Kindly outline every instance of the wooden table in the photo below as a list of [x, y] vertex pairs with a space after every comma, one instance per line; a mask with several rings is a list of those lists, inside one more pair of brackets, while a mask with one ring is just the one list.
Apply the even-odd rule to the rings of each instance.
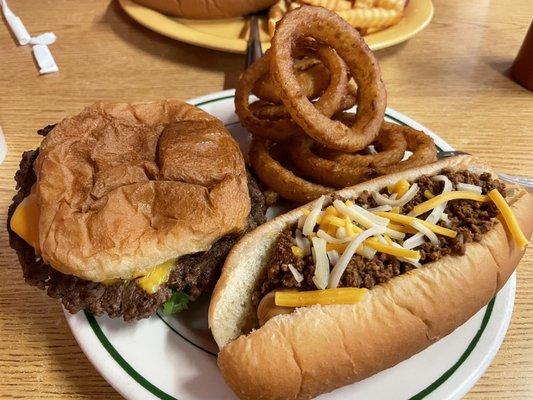
[[[116, 3], [108, 0], [74, 1], [60, 0], [41, 2], [18, 0], [10, 3], [32, 33], [54, 30], [59, 39], [51, 48], [61, 70], [58, 74], [39, 77], [28, 47], [18, 47], [4, 26], [0, 26], [0, 123], [6, 134], [9, 150], [8, 158], [0, 167], [0, 220], [5, 221], [7, 208], [14, 193], [13, 177], [22, 151], [37, 147], [41, 139], [34, 133], [38, 128], [80, 111], [83, 106], [96, 100], [119, 101], [136, 101], [169, 98], [185, 99], [231, 87], [242, 68], [244, 57], [207, 50], [169, 40], [138, 25], [127, 17]], [[389, 105], [415, 119], [441, 135], [456, 148], [475, 153], [501, 171], [533, 176], [533, 94], [508, 79], [508, 70], [526, 32], [533, 13], [532, 0], [492, 1], [435, 0], [435, 18], [427, 29], [405, 44], [377, 52], [388, 93]], [[60, 305], [38, 290], [24, 284], [15, 254], [9, 247], [3, 222], [0, 233], [0, 398], [61, 398], [112, 399], [120, 397], [100, 376], [78, 347], [64, 319]], [[519, 266], [515, 309], [507, 336], [492, 365], [466, 398], [473, 399], [533, 398], [533, 252], [530, 248]]]

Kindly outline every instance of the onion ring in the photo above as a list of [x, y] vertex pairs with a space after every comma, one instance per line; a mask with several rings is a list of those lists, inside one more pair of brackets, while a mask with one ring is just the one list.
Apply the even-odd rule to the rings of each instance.
[[[253, 86], [258, 79], [269, 72], [272, 51], [268, 50], [263, 57], [254, 62], [244, 73], [237, 86], [235, 96], [235, 107], [242, 124], [254, 135], [281, 141], [288, 139], [291, 135], [301, 130], [291, 117], [273, 120], [260, 118], [253, 114], [249, 107], [249, 95]], [[323, 94], [314, 104], [319, 113], [330, 116], [336, 113], [346, 95], [346, 90], [348, 83], [348, 76], [346, 66], [335, 51], [324, 45], [313, 45], [314, 49], [303, 49], [304, 52], [316, 51], [316, 55], [330, 71], [330, 81], [328, 87]]]
[[357, 104], [357, 89], [355, 84], [351, 81], [349, 83], [348, 81], [347, 91], [346, 95], [341, 104], [338, 111], [334, 114], [337, 114], [343, 111], [351, 109], [351, 108]]
[[[321, 150], [322, 155], [329, 159], [345, 165], [355, 167], [363, 165], [376, 168], [383, 167], [393, 164], [399, 163], [403, 159], [407, 146], [407, 142], [404, 136], [404, 132], [408, 130], [409, 128], [396, 124], [384, 121], [381, 127], [379, 135], [373, 143], [379, 153], [373, 154], [357, 154], [341, 153], [337, 151], [325, 149]], [[353, 114], [349, 114], [349, 116], [344, 115], [342, 118], [345, 120], [351, 119]]]
[[252, 113], [259, 118], [264, 119], [274, 119], [289, 118], [290, 115], [285, 107], [281, 104], [274, 104], [261, 100], [257, 100], [249, 105], [249, 108]]
[[[299, 84], [308, 99], [314, 99], [318, 97], [325, 91], [328, 86], [330, 78], [329, 70], [317, 59], [313, 58], [307, 58], [300, 60], [296, 60], [294, 66]], [[265, 74], [253, 85], [252, 93], [262, 100], [277, 104], [282, 104], [279, 94], [279, 89], [273, 80], [270, 74]]]
[[[386, 92], [380, 76], [380, 69], [374, 56], [357, 31], [336, 14], [322, 8], [303, 6], [288, 13], [278, 24], [272, 42], [271, 74], [280, 88], [280, 96], [295, 122], [310, 136], [319, 142], [331, 148], [349, 152], [353, 152], [363, 149], [377, 137], [383, 119], [386, 106]], [[292, 56], [294, 44], [302, 37], [311, 37], [332, 47], [346, 63], [358, 87], [357, 96], [358, 109], [355, 122], [349, 127], [337, 121], [333, 121], [313, 105], [301, 92], [292, 66], [293, 62]]]
[[284, 167], [270, 155], [269, 150], [270, 143], [266, 140], [261, 138], [253, 138], [250, 148], [249, 156], [251, 164], [261, 181], [270, 188], [286, 199], [302, 204], [314, 200], [322, 195], [334, 191], [334, 189], [315, 184], [305, 180], [297, 176], [292, 172]]
[[[283, 104], [274, 104], [270, 102], [262, 100], [258, 100], [248, 105], [251, 111], [256, 116], [262, 119], [278, 119], [291, 117], [290, 116], [289, 112]], [[353, 121], [353, 117], [355, 114], [351, 113], [343, 113], [344, 110], [352, 108], [356, 103], [356, 97], [357, 89], [354, 83], [350, 81], [347, 87], [347, 92], [340, 105], [339, 108], [335, 114], [341, 113], [337, 119], [346, 124], [351, 123], [347, 121]], [[347, 115], [343, 118], [343, 114]]]
[[[277, 120], [291, 117], [286, 107], [282, 104], [275, 104], [262, 100], [258, 100], [248, 105], [250, 110], [256, 117], [263, 119], [272, 119]], [[335, 114], [351, 108], [356, 104], [356, 88], [352, 85], [348, 85], [347, 89], [347, 93], [340, 104], [339, 108]]]
[[373, 173], [372, 169], [364, 165], [354, 166], [356, 165], [348, 165], [335, 161], [322, 158], [312, 152], [312, 146], [317, 143], [306, 135], [299, 135], [294, 137], [294, 143], [291, 142], [290, 152], [291, 160], [302, 173], [304, 175], [320, 184], [332, 186], [336, 188], [342, 188], [354, 185], [370, 178]]
[[437, 161], [437, 152], [435, 144], [431, 138], [423, 132], [406, 126], [399, 126], [402, 128], [402, 132], [407, 142], [407, 150], [414, 152], [409, 158], [396, 164], [376, 168], [376, 172], [381, 175], [389, 174], [424, 165]]
[[254, 135], [265, 137], [281, 141], [288, 139], [294, 132], [300, 129], [291, 119], [286, 118], [275, 120], [260, 118], [253, 114], [249, 107], [249, 96], [254, 83], [263, 75], [268, 74], [270, 66], [270, 51], [267, 51], [264, 56], [257, 60], [247, 68], [239, 81], [236, 88], [235, 97], [235, 104], [236, 112], [242, 124]]

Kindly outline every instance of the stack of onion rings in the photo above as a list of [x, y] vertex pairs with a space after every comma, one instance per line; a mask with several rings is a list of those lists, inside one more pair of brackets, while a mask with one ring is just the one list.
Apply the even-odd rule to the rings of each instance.
[[[276, 118], [272, 119], [262, 118], [252, 112], [249, 106], [249, 96], [256, 82], [265, 75], [269, 74], [270, 70], [272, 52], [268, 50], [263, 57], [254, 62], [244, 73], [239, 82], [236, 89], [235, 100], [236, 111], [242, 123], [253, 135], [280, 141], [286, 140], [293, 134], [299, 131], [298, 126], [292, 118]], [[341, 106], [345, 104], [347, 95], [350, 91], [348, 84], [349, 80], [346, 65], [333, 49], [317, 43], [310, 45], [310, 41], [306, 41], [297, 48], [297, 56], [303, 56], [310, 55], [318, 58], [329, 71], [330, 79], [327, 87], [318, 99], [311, 106], [321, 114], [330, 117], [341, 110]], [[305, 94], [298, 85], [299, 94], [307, 99]]]
[[[319, 7], [303, 6], [288, 13], [278, 24], [272, 42], [271, 50], [273, 54], [271, 65], [271, 74], [279, 87], [281, 98], [295, 122], [310, 136], [320, 143], [330, 148], [349, 152], [353, 152], [366, 148], [377, 136], [383, 119], [386, 106], [386, 92], [380, 76], [380, 71], [377, 61], [368, 47], [357, 31], [335, 13]], [[358, 107], [354, 123], [348, 126], [333, 120], [316, 108], [301, 92], [292, 66], [293, 62], [292, 51], [295, 42], [305, 37], [310, 37], [329, 46], [337, 52], [347, 65], [350, 72], [357, 85], [357, 101]]]
[[[262, 182], [281, 196], [297, 203], [304, 203], [337, 189], [356, 184], [373, 177], [427, 164], [436, 160], [436, 149], [432, 139], [420, 131], [383, 120], [386, 106], [386, 95], [377, 62], [357, 31], [335, 14], [323, 8], [303, 6], [286, 15], [278, 24], [271, 49], [245, 71], [237, 87], [235, 99], [236, 111], [242, 123], [253, 135], [250, 151], [250, 163]], [[356, 113], [343, 112], [358, 103]], [[249, 104], [250, 93], [254, 94], [260, 99]], [[403, 161], [406, 149], [414, 154]]]

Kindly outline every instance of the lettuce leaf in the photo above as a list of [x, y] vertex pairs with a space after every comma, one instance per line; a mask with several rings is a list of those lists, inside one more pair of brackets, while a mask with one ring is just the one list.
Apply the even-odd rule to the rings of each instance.
[[162, 308], [163, 314], [168, 315], [178, 313], [184, 310], [188, 309], [189, 296], [181, 291], [174, 291], [170, 299], [163, 304]]

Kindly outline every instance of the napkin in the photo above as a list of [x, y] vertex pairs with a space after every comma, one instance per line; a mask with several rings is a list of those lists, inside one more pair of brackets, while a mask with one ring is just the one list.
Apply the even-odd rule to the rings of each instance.
[[58, 71], [58, 67], [48, 47], [46, 47], [56, 41], [56, 35], [51, 32], [44, 33], [33, 38], [29, 33], [19, 17], [17, 17], [7, 5], [7, 0], [0, 0], [0, 5], [6, 21], [21, 46], [29, 44], [33, 46], [32, 50], [38, 65], [40, 74], [46, 74]]
[[39, 44], [35, 44], [32, 49], [36, 60], [40, 69], [40, 74], [45, 74], [59, 71], [58, 68], [52, 55], [47, 45]]
[[20, 18], [15, 15], [8, 6], [6, 0], [0, 0], [2, 10], [5, 18], [11, 30], [21, 45], [27, 45], [30, 41], [31, 37]]

